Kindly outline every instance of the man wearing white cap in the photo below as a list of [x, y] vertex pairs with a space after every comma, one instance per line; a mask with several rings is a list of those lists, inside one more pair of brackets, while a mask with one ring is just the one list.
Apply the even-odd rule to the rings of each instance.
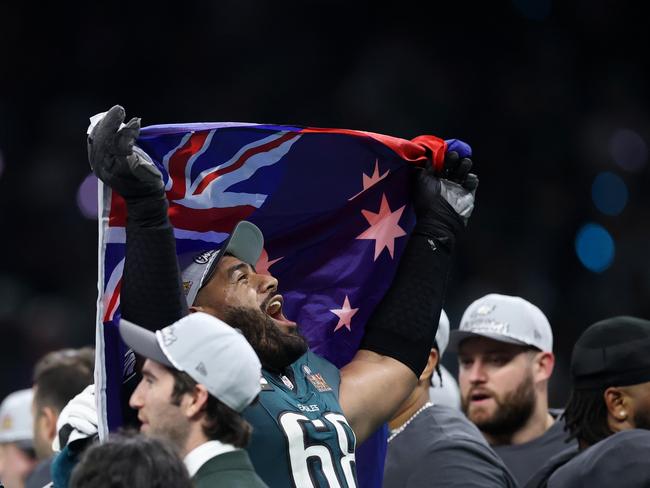
[[449, 320], [443, 310], [426, 368], [420, 376], [417, 386], [389, 423], [390, 432], [384, 477], [383, 488], [416, 488], [433, 486], [450, 487], [472, 487], [476, 488], [499, 487], [512, 488], [518, 485], [502, 461], [489, 446], [479, 431], [456, 407], [431, 403], [429, 395], [429, 387], [432, 377], [437, 369], [449, 338]]
[[436, 405], [445, 405], [460, 410], [461, 406], [460, 396], [460, 392], [456, 378], [442, 365], [442, 356], [449, 343], [450, 325], [449, 319], [445, 311], [441, 310], [438, 329], [436, 333], [435, 340], [438, 349], [439, 359], [436, 369], [436, 374], [432, 374], [429, 392], [429, 397], [431, 402]]
[[267, 486], [256, 474], [245, 449], [252, 429], [240, 413], [257, 398], [260, 391], [261, 364], [252, 348], [241, 334], [215, 317], [202, 313], [194, 313], [155, 333], [122, 319], [120, 323], [120, 333], [126, 344], [146, 359], [142, 371], [142, 379], [130, 398], [130, 406], [137, 409], [142, 431], [145, 435], [162, 437], [172, 442], [182, 457], [196, 487], [203, 488], [218, 486], [262, 488]]
[[556, 453], [568, 447], [563, 422], [558, 421], [561, 412], [548, 408], [548, 383], [554, 367], [553, 336], [548, 320], [538, 307], [519, 297], [496, 294], [489, 294], [473, 302], [463, 313], [459, 329], [451, 332], [450, 349], [458, 351], [459, 367], [459, 381], [463, 411], [481, 431], [487, 440], [522, 485], [535, 473], [537, 469]]
[[31, 412], [33, 393], [32, 389], [24, 389], [12, 393], [5, 398], [0, 406], [0, 486], [4, 483], [5, 488], [22, 488], [26, 478], [36, 465], [33, 443], [33, 422]]

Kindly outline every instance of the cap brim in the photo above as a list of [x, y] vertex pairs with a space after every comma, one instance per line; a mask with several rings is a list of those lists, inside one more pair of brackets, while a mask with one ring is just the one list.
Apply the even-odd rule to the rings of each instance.
[[34, 449], [34, 443], [32, 439], [21, 439], [23, 440], [19, 440], [15, 441], [16, 445], [20, 448], [26, 451], [30, 451]]
[[235, 227], [229, 237], [219, 251], [217, 255], [211, 264], [209, 270], [202, 281], [202, 287], [209, 282], [218, 266], [219, 262], [224, 255], [229, 254], [254, 267], [259, 259], [263, 249], [264, 243], [263, 235], [260, 229], [255, 225], [247, 221], [240, 221]]
[[511, 344], [527, 346], [529, 344], [512, 338], [497, 334], [485, 333], [480, 333], [468, 331], [452, 330], [450, 333], [449, 343], [446, 350], [457, 353], [459, 345], [465, 340], [472, 337], [484, 337], [500, 342]]
[[253, 224], [247, 221], [242, 221], [237, 224], [232, 233], [225, 248], [225, 253], [231, 254], [242, 261], [247, 263], [254, 267], [259, 259], [263, 249], [264, 239], [261, 230]]
[[120, 335], [125, 343], [138, 354], [144, 357], [155, 361], [166, 366], [173, 368], [173, 364], [167, 358], [158, 343], [155, 333], [128, 321], [124, 319], [120, 319], [119, 327]]

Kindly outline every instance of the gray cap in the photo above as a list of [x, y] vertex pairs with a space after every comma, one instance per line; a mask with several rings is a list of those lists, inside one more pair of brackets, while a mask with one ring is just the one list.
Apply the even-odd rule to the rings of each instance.
[[182, 274], [183, 287], [188, 305], [192, 306], [199, 290], [211, 279], [222, 256], [226, 254], [230, 254], [254, 267], [258, 261], [264, 247], [264, 240], [261, 230], [255, 225], [247, 221], [241, 221], [235, 227], [229, 237], [220, 248], [207, 251], [195, 256], [189, 264], [183, 267]]
[[33, 389], [24, 389], [12, 393], [5, 398], [0, 405], [0, 443], [7, 443], [14, 442], [27, 445], [31, 445], [33, 437], [33, 424], [31, 407], [32, 407]]
[[139, 354], [166, 366], [185, 372], [197, 382], [205, 386], [210, 394], [237, 412], [242, 412], [260, 393], [261, 365], [256, 354], [243, 335], [217, 318], [201, 312], [188, 315], [173, 324], [154, 333], [124, 319], [120, 319], [120, 333], [125, 343]]
[[507, 343], [531, 346], [545, 352], [553, 352], [553, 334], [548, 320], [539, 308], [520, 297], [496, 294], [488, 294], [472, 303], [465, 311], [462, 317], [459, 329], [451, 331], [449, 349], [457, 352], [458, 345], [464, 340], [473, 336], [480, 336]]

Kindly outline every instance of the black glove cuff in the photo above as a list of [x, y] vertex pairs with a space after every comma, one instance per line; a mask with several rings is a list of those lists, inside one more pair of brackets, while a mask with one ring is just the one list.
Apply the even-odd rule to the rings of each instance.
[[394, 358], [409, 367], [419, 377], [426, 366], [437, 328], [447, 283], [451, 260], [451, 251], [449, 247], [431, 244], [432, 236], [420, 234], [412, 234], [401, 259], [400, 264], [391, 287], [373, 313], [367, 325], [361, 348]]
[[127, 225], [133, 225], [144, 228], [149, 227], [160, 227], [169, 223], [167, 214], [168, 210], [168, 203], [164, 193], [143, 197], [135, 197], [125, 198], [127, 209]]
[[426, 211], [418, 212], [416, 225], [412, 234], [419, 235], [434, 239], [438, 243], [445, 247], [450, 251], [453, 250], [456, 238], [464, 231], [465, 224], [461, 216], [456, 213], [449, 203], [441, 197], [436, 199], [433, 207]]

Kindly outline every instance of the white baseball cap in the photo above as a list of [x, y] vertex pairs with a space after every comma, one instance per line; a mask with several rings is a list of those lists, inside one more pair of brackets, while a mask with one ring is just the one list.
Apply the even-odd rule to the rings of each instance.
[[0, 443], [23, 443], [27, 445], [31, 445], [33, 438], [33, 429], [32, 406], [33, 392], [31, 388], [14, 392], [7, 396], [0, 405]]
[[448, 345], [449, 341], [450, 331], [450, 322], [448, 317], [445, 311], [441, 309], [441, 311], [438, 326], [435, 337], [436, 342], [439, 355], [439, 358], [441, 358]]
[[458, 330], [451, 331], [449, 347], [455, 351], [463, 340], [473, 336], [483, 336], [497, 341], [515, 344], [532, 346], [544, 352], [553, 352], [553, 336], [551, 327], [548, 320], [539, 308], [520, 297], [496, 294], [488, 294], [472, 303], [464, 312]]
[[169, 326], [153, 332], [123, 319], [120, 320], [120, 333], [125, 343], [137, 353], [166, 366], [186, 373], [198, 383], [204, 385], [210, 394], [237, 412], [242, 412], [256, 398], [260, 391], [261, 365], [257, 355], [241, 333], [215, 317], [201, 312], [197, 312], [188, 315]]
[[222, 256], [230, 254], [254, 267], [259, 259], [263, 249], [264, 239], [261, 230], [255, 225], [247, 221], [240, 221], [235, 227], [227, 240], [217, 249], [210, 250], [194, 256], [188, 264], [181, 262], [183, 287], [187, 302], [190, 307], [193, 303], [199, 291], [212, 277]]

